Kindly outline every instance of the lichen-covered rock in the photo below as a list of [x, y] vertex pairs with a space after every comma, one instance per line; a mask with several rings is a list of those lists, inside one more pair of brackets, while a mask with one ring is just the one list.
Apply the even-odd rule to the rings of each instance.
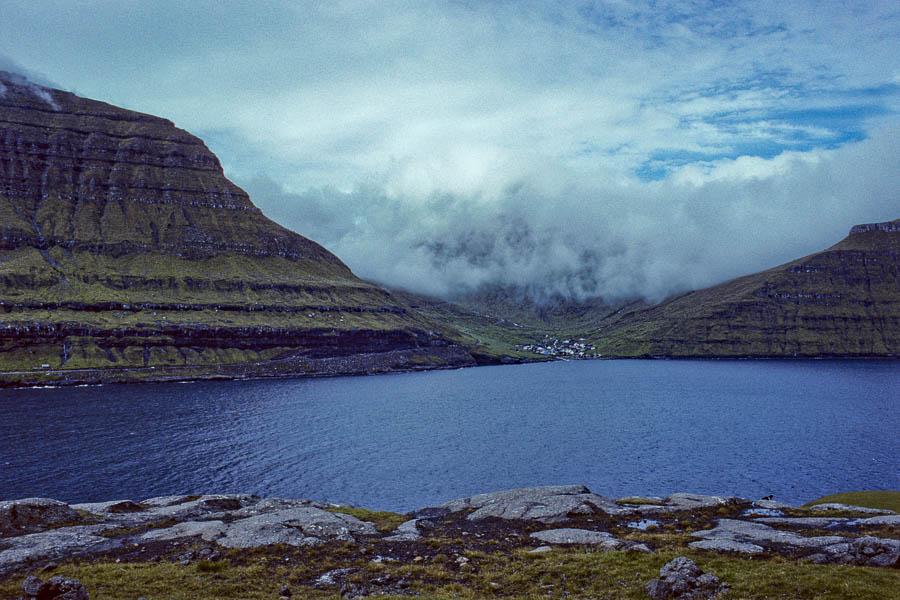
[[845, 542], [832, 545], [824, 548], [824, 552], [813, 557], [814, 562], [827, 563], [852, 564], [861, 566], [888, 567], [900, 566], [900, 540], [881, 538], [870, 536], [865, 536]]

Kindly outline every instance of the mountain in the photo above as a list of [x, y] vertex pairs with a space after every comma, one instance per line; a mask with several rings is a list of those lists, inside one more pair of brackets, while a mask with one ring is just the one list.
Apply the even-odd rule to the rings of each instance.
[[198, 138], [174, 126], [170, 121], [34, 85], [16, 76], [0, 73], [0, 369], [6, 382], [105, 380], [221, 375], [234, 376], [292, 372], [304, 373], [363, 372], [420, 366], [475, 364], [467, 350], [437, 329], [443, 326], [417, 313], [381, 287], [358, 279], [337, 257], [315, 243], [268, 220], [241, 189], [226, 179], [217, 158]]
[[494, 288], [451, 302], [386, 288], [357, 278], [345, 264], [323, 247], [267, 219], [242, 190], [225, 178], [219, 161], [201, 140], [164, 119], [41, 87], [0, 71], [0, 385], [258, 376], [263, 375], [364, 373], [542, 359], [549, 355], [623, 357], [880, 357], [900, 355], [900, 221], [856, 226], [845, 240], [824, 251], [775, 268], [660, 302], [548, 299], [538, 305], [516, 290]]
[[889, 222], [854, 226], [845, 239], [828, 249], [774, 268], [705, 289], [673, 297], [657, 305], [622, 312], [597, 324], [598, 329], [586, 335], [601, 354], [619, 356], [717, 357], [887, 357], [900, 355], [900, 219]]

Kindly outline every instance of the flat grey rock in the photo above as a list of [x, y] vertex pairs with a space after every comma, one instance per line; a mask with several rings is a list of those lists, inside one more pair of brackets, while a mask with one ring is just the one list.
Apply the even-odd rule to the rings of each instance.
[[329, 512], [315, 507], [299, 507], [286, 510], [263, 514], [238, 520], [228, 525], [225, 536], [216, 540], [220, 545], [233, 548], [242, 548], [255, 547], [281, 543], [296, 546], [306, 546], [319, 544], [328, 539], [354, 541], [353, 534], [373, 535], [377, 533], [374, 525], [346, 514]]
[[3, 543], [12, 545], [0, 551], [0, 573], [7, 572], [27, 562], [68, 557], [91, 552], [98, 552], [116, 548], [122, 544], [121, 540], [113, 540], [93, 535], [74, 527], [30, 534], [5, 539]]
[[245, 506], [230, 514], [234, 517], [239, 518], [252, 516], [294, 508], [306, 506], [314, 506], [323, 509], [325, 505], [306, 500], [297, 500], [277, 498], [265, 498], [256, 503]]
[[867, 514], [884, 515], [890, 515], [897, 514], [893, 511], [884, 509], [877, 509], [837, 503], [824, 503], [822, 504], [818, 504], [807, 507], [812, 511], [847, 511]]
[[0, 536], [17, 535], [52, 525], [57, 525], [61, 523], [79, 521], [83, 518], [68, 505], [60, 501], [47, 498], [28, 498], [18, 500], [0, 501]]
[[623, 541], [617, 539], [607, 532], [599, 532], [590, 530], [571, 528], [561, 528], [536, 532], [531, 534], [530, 537], [549, 544], [576, 544], [597, 545], [613, 547], [617, 548], [626, 545]]
[[704, 530], [692, 533], [691, 536], [706, 539], [739, 541], [764, 546], [781, 545], [801, 549], [815, 549], [842, 542], [845, 538], [838, 536], [824, 536], [804, 537], [790, 531], [783, 531], [775, 529], [762, 523], [728, 519], [720, 519], [716, 527], [710, 530]]
[[599, 512], [610, 514], [621, 514], [631, 512], [615, 504], [612, 500], [592, 493], [584, 486], [571, 485], [569, 486], [549, 486], [515, 489], [483, 494], [451, 501], [441, 506], [451, 512], [475, 509], [467, 518], [474, 521], [492, 517], [504, 519], [535, 520], [547, 523], [563, 521], [571, 514], [591, 514]]
[[209, 521], [190, 521], [179, 523], [171, 527], [151, 530], [140, 535], [138, 539], [145, 541], [167, 541], [182, 538], [199, 536], [205, 541], [212, 542], [225, 534], [227, 527], [224, 522], [217, 520]]
[[750, 504], [749, 500], [732, 496], [725, 496], [707, 495], [687, 493], [676, 493], [668, 495], [665, 499], [665, 505], [670, 508], [674, 508], [683, 510], [723, 506]]
[[417, 526], [418, 519], [413, 519], [405, 522], [396, 528], [392, 534], [384, 539], [388, 541], [412, 541], [420, 538], [421, 536]]
[[850, 521], [851, 519], [835, 517], [830, 518], [826, 517], [761, 517], [753, 519], [752, 521], [767, 524], [777, 524], [808, 528], [823, 528]]
[[206, 495], [194, 500], [149, 508], [148, 512], [159, 518], [190, 519], [201, 516], [214, 517], [239, 510], [245, 507], [257, 504], [261, 500], [256, 496], [242, 494], [244, 495]]
[[722, 552], [734, 552], [748, 554], [758, 554], [764, 552], [764, 548], [758, 545], [747, 542], [741, 542], [730, 539], [709, 539], [689, 543], [688, 546], [692, 548], [717, 551]]
[[879, 516], [863, 519], [857, 522], [859, 523], [857, 524], [873, 526], [895, 526], [900, 527], [900, 515], [885, 515], [883, 516]]

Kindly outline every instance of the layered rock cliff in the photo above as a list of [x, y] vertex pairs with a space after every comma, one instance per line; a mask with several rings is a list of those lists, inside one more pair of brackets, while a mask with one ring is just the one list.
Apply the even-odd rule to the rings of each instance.
[[763, 272], [739, 278], [720, 285], [672, 298], [656, 306], [624, 312], [605, 322], [591, 336], [601, 353], [628, 356], [636, 355], [716, 357], [890, 357], [900, 355], [900, 220], [889, 222], [854, 226], [848, 237], [829, 249]]
[[[434, 324], [411, 311], [381, 288], [358, 279], [338, 258], [317, 244], [268, 220], [244, 192], [225, 177], [217, 157], [196, 137], [174, 126], [170, 121], [38, 86], [7, 74], [0, 74], [0, 343], [0, 371], [216, 366], [352, 355], [449, 346]], [[459, 351], [451, 361], [472, 362]]]

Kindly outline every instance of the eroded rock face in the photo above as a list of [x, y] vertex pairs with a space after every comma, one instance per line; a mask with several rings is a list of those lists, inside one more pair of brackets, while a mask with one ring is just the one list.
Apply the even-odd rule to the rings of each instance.
[[642, 353], [657, 356], [720, 357], [893, 357], [900, 352], [900, 221], [853, 226], [846, 238], [828, 249], [774, 268], [690, 293], [649, 308], [643, 307], [622, 315], [617, 322], [604, 329], [601, 337], [592, 339], [601, 350], [608, 339], [613, 350], [619, 340], [625, 339]]
[[57, 246], [116, 256], [133, 252], [160, 251], [180, 256], [208, 256], [223, 252], [291, 257], [310, 257], [337, 262], [336, 258], [314, 243], [269, 222], [252, 203], [245, 192], [225, 178], [219, 161], [200, 139], [180, 129], [166, 119], [130, 111], [63, 92], [5, 80], [6, 91], [0, 99], [0, 191], [0, 246], [19, 248], [26, 245], [45, 250]]
[[[428, 321], [413, 314], [386, 290], [357, 278], [337, 257], [312, 241], [269, 220], [223, 172], [217, 157], [198, 139], [167, 120], [30, 84], [0, 73], [0, 211], [0, 309], [4, 314], [0, 337], [0, 385], [88, 383], [152, 378], [173, 379], [210, 375], [232, 377], [280, 374], [334, 374], [400, 370], [424, 365], [459, 366], [475, 364], [472, 355], [443, 338]], [[346, 357], [356, 357], [338, 365], [324, 361]], [[416, 352], [416, 357], [391, 353]]]

